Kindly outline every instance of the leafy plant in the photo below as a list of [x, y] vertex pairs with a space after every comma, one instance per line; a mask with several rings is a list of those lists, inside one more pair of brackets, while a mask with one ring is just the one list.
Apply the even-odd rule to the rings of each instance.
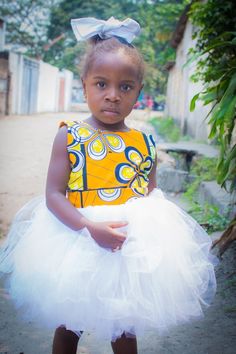
[[190, 202], [195, 203], [197, 202], [197, 194], [199, 186], [202, 181], [208, 181], [215, 180], [217, 173], [216, 167], [217, 159], [215, 158], [199, 157], [201, 158], [195, 159], [191, 165], [190, 172], [191, 175], [195, 176], [194, 181], [190, 184], [188, 186], [186, 191], [183, 195], [183, 197], [189, 200]]
[[217, 231], [218, 230], [222, 230], [226, 227], [229, 222], [228, 218], [224, 216], [219, 212], [219, 208], [217, 206], [207, 203], [200, 205], [198, 202], [198, 190], [201, 182], [215, 180], [217, 174], [216, 163], [218, 159], [214, 158], [201, 157], [195, 160], [194, 160], [191, 166], [190, 174], [195, 176], [193, 183], [189, 184], [187, 189], [183, 196], [185, 198], [189, 201], [191, 206], [188, 212], [209, 232]]
[[[48, 38], [52, 41], [63, 33], [65, 37], [50, 48], [43, 58], [56, 66], [69, 68], [76, 74], [78, 69], [76, 62], [77, 58], [81, 59], [81, 55], [78, 51], [78, 47], [70, 26], [70, 18], [89, 17], [91, 16], [105, 20], [114, 15], [117, 19], [122, 20], [130, 16], [140, 23], [142, 29], [141, 34], [134, 42], [143, 54], [146, 64], [147, 62], [145, 80], [145, 92], [154, 95], [165, 92], [167, 77], [167, 72], [164, 68], [164, 64], [168, 61], [174, 59], [174, 50], [169, 45], [169, 41], [174, 30], [179, 17], [186, 5], [190, 0], [163, 0], [147, 1], [139, 0], [135, 1], [131, 0], [109, 1], [109, 6], [102, 0], [94, 0], [89, 2], [86, 0], [61, 0], [52, 8], [48, 30]], [[69, 55], [67, 50], [69, 48]]]
[[154, 0], [156, 1], [139, 0], [135, 1], [131, 0], [109, 1], [109, 5], [102, 0], [94, 0], [90, 1], [84, 0], [27, 0], [13, 1], [2, 0], [0, 6], [0, 16], [6, 20], [6, 30], [7, 34], [6, 38], [8, 43], [14, 43], [18, 47], [23, 45], [28, 55], [40, 57], [45, 61], [60, 68], [66, 68], [78, 75], [78, 61], [82, 59], [83, 44], [77, 44], [70, 25], [71, 18], [88, 17], [95, 17], [105, 20], [112, 16], [122, 20], [130, 16], [139, 22], [142, 28], [141, 34], [135, 43], [142, 53], [147, 64], [145, 79], [145, 92], [154, 95], [165, 92], [167, 77], [167, 72], [164, 68], [165, 63], [174, 59], [175, 55], [174, 49], [169, 47], [169, 42], [178, 20], [186, 5], [191, 0]]
[[176, 142], [180, 139], [181, 133], [180, 129], [177, 125], [172, 117], [165, 117], [161, 118], [157, 117], [155, 117], [150, 120], [150, 123], [153, 125], [157, 132], [157, 134], [163, 137], [168, 141], [172, 142]]
[[209, 116], [210, 131], [209, 138], [218, 140], [220, 147], [220, 153], [217, 165], [217, 181], [222, 187], [226, 188], [227, 181], [230, 180], [230, 191], [233, 192], [236, 187], [236, 145], [233, 139], [233, 133], [235, 128], [236, 112], [236, 35], [235, 27], [236, 19], [236, 9], [234, 0], [227, 0], [225, 3], [220, 0], [209, 0], [205, 2], [196, 1], [192, 4], [190, 13], [189, 14], [195, 28], [194, 38], [196, 39], [196, 47], [190, 50], [190, 61], [197, 60], [197, 67], [195, 73], [192, 78], [195, 82], [202, 81], [205, 85], [204, 89], [193, 97], [190, 106], [190, 110], [193, 111], [197, 100], [201, 99], [205, 105], [211, 105]]
[[192, 202], [191, 208], [187, 212], [201, 225], [205, 228], [207, 232], [212, 233], [212, 232], [225, 229], [229, 222], [228, 218], [224, 216], [219, 212], [219, 208], [216, 206], [208, 203], [204, 203], [204, 205], [200, 205], [196, 202]]
[[215, 180], [216, 176], [217, 176], [217, 172], [216, 168], [217, 158], [201, 157], [199, 157], [195, 159], [191, 166], [191, 171], [190, 169], [191, 174], [192, 174], [201, 178], [202, 180], [207, 181]]
[[27, 50], [27, 54], [38, 57], [42, 57], [43, 48], [47, 43], [47, 27], [49, 23], [49, 15], [52, 8], [55, 4], [57, 0], [50, 0], [46, 1], [42, 0], [23, 0], [19, 1], [13, 0], [2, 0], [0, 4], [0, 17], [6, 21], [6, 42], [14, 46], [14, 50], [21, 49]]

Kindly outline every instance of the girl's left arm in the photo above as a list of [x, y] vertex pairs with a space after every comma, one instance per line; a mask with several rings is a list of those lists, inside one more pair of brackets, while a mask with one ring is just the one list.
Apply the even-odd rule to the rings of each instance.
[[157, 156], [155, 156], [155, 160], [151, 171], [149, 175], [148, 193], [149, 194], [153, 189], [157, 187], [156, 179], [156, 175], [157, 161]]

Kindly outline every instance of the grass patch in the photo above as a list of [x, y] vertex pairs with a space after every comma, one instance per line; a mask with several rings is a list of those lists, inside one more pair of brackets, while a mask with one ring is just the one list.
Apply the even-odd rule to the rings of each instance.
[[190, 170], [190, 174], [195, 176], [194, 181], [188, 185], [186, 192], [183, 194], [183, 198], [188, 200], [190, 203], [190, 210], [188, 210], [189, 214], [199, 223], [210, 233], [215, 231], [224, 230], [228, 225], [230, 220], [219, 212], [219, 208], [216, 206], [205, 202], [203, 206], [198, 203], [198, 191], [201, 181], [209, 181], [216, 180], [217, 174], [216, 168], [217, 162], [217, 158], [198, 157], [200, 158], [194, 160], [191, 166]]
[[171, 142], [176, 142], [180, 140], [181, 136], [181, 130], [172, 117], [162, 117], [164, 118], [156, 117], [152, 117], [149, 122], [155, 129], [158, 135], [162, 136], [166, 141]]
[[226, 228], [230, 221], [227, 217], [223, 216], [219, 211], [219, 208], [216, 206], [208, 203], [204, 203], [204, 205], [201, 205], [196, 202], [192, 202], [191, 205], [190, 210], [188, 210], [188, 212], [201, 226], [205, 228], [208, 233], [213, 233], [211, 232], [223, 230]]
[[190, 174], [194, 176], [195, 176], [195, 178], [193, 182], [189, 185], [186, 191], [183, 196], [191, 202], [196, 202], [197, 198], [197, 194], [199, 186], [202, 181], [211, 181], [216, 180], [217, 176], [217, 172], [216, 168], [217, 164], [217, 158], [199, 157], [196, 159], [194, 159], [190, 167]]

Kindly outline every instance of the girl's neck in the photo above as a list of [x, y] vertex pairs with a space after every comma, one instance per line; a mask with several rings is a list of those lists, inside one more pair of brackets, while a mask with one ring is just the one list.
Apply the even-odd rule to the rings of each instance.
[[113, 124], [106, 124], [100, 121], [93, 116], [90, 116], [90, 117], [84, 120], [84, 122], [89, 124], [95, 129], [97, 129], [111, 131], [115, 132], [113, 131], [125, 132], [130, 131], [130, 128], [126, 126], [124, 121]]

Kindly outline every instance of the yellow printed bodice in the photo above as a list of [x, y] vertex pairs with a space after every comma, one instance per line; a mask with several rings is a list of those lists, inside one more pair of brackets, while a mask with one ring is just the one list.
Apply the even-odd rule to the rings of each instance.
[[67, 139], [67, 146], [68, 154], [71, 166], [71, 171], [67, 191], [67, 197], [74, 206], [78, 208], [96, 205], [121, 204], [132, 198], [144, 196], [147, 194], [148, 176], [152, 168], [155, 157], [155, 144], [152, 137], [134, 129], [124, 132], [112, 132], [105, 130], [101, 131], [84, 122], [65, 121], [61, 123], [61, 126], [66, 125], [68, 130]]

